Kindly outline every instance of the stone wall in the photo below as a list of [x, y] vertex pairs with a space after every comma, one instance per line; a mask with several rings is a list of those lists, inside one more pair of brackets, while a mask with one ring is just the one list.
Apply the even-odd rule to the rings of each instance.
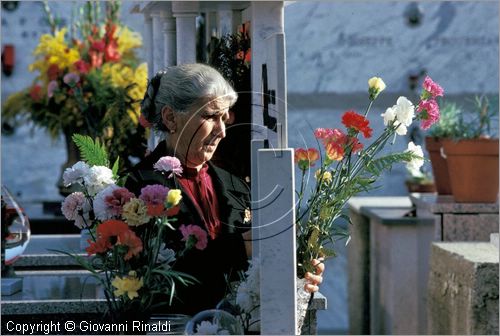
[[499, 268], [498, 247], [492, 244], [484, 242], [462, 242], [460, 243], [433, 243], [431, 254], [428, 293], [428, 306], [429, 334], [456, 334], [469, 335], [473, 334], [498, 335], [499, 329], [499, 307], [498, 276]]
[[418, 6], [421, 12], [420, 25], [408, 25], [407, 13], [415, 6], [406, 1], [392, 2], [379, 1], [373, 2], [330, 1], [318, 2], [303, 2], [297, 1], [285, 7], [285, 27], [287, 47], [288, 92], [309, 93], [332, 92], [340, 93], [365, 92], [367, 78], [375, 75], [383, 77], [388, 85], [388, 91], [404, 92], [409, 90], [408, 76], [418, 74], [424, 69], [446, 89], [447, 93], [482, 92], [498, 92], [498, 7], [498, 2], [454, 1], [419, 2]]

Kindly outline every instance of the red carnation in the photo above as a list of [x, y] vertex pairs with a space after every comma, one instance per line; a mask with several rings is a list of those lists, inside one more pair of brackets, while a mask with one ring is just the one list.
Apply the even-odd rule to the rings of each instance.
[[373, 130], [369, 126], [369, 121], [363, 116], [353, 111], [348, 111], [344, 113], [342, 119], [342, 123], [349, 129], [353, 129], [358, 132], [362, 132], [365, 138], [371, 138]]

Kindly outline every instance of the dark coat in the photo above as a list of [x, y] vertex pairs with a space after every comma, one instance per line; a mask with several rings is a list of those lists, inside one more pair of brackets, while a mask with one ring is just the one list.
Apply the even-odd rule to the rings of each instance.
[[[231, 279], [239, 279], [238, 272], [247, 269], [247, 259], [243, 239], [241, 234], [250, 228], [250, 223], [244, 223], [245, 209], [250, 209], [250, 200], [248, 187], [241, 180], [222, 169], [216, 167], [209, 162], [208, 172], [212, 178], [214, 189], [218, 199], [219, 207], [219, 215], [222, 227], [218, 237], [213, 241], [208, 235], [208, 247], [204, 250], [191, 249], [182, 257], [178, 259], [175, 265], [176, 270], [188, 273], [198, 279], [202, 283], [182, 288], [177, 287], [178, 298], [183, 301], [175, 301], [173, 306], [167, 308], [165, 312], [193, 315], [202, 310], [214, 308], [227, 292], [226, 274]], [[126, 187], [138, 196], [142, 187], [151, 184], [162, 184], [169, 188], [181, 189], [183, 197], [181, 203], [179, 215], [175, 216], [178, 220], [172, 224], [176, 228], [183, 224], [187, 225], [194, 224], [206, 229], [201, 217], [192, 201], [175, 178], [167, 178], [162, 174], [153, 170], [153, 166], [161, 157], [169, 155], [165, 142], [161, 142], [154, 151], [132, 169], [127, 178]], [[167, 241], [167, 246], [176, 250], [181, 249], [185, 244], [179, 240], [183, 237], [178, 232], [176, 237]]]

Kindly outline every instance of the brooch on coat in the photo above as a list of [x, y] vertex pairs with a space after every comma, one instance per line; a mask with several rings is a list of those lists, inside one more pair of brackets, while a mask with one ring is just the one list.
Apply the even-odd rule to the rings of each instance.
[[245, 224], [250, 222], [251, 220], [251, 212], [249, 208], [246, 208], [244, 212], [244, 216], [243, 223], [245, 223]]

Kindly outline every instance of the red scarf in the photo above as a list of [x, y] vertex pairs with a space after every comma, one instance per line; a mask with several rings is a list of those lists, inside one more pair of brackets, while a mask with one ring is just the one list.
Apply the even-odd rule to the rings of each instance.
[[199, 172], [192, 168], [183, 167], [182, 177], [177, 178], [180, 184], [188, 195], [192, 200], [203, 220], [208, 233], [212, 239], [216, 238], [220, 231], [221, 227], [219, 216], [219, 209], [217, 197], [215, 193], [211, 176], [207, 173], [208, 165], [205, 163], [202, 167]]

